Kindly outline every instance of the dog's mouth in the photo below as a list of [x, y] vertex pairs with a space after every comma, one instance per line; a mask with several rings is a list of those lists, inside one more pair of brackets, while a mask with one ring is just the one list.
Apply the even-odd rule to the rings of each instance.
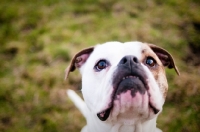
[[[115, 79], [114, 80], [114, 91], [111, 97], [111, 101], [108, 107], [102, 111], [98, 113], [97, 114], [98, 118], [102, 121], [106, 121], [108, 118], [114, 107], [114, 100], [116, 100], [118, 95], [121, 95], [119, 94], [124, 93], [129, 90], [131, 91], [131, 95], [134, 99], [135, 94], [138, 92], [143, 95], [147, 92], [149, 97], [152, 96], [148, 92], [149, 87], [148, 86], [147, 79], [146, 75], [129, 75], [123, 76], [123, 77], [119, 75], [120, 76]], [[156, 114], [160, 111], [149, 101], [149, 109], [151, 109], [152, 110], [154, 114]]]

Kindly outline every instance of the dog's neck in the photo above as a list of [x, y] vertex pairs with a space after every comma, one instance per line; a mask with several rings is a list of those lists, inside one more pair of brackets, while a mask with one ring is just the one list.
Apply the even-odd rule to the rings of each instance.
[[89, 119], [87, 119], [87, 126], [80, 132], [91, 132], [95, 130], [95, 132], [160, 132], [160, 130], [156, 128], [156, 118], [151, 119], [141, 123], [141, 122], [136, 124], [130, 125], [119, 124], [113, 123], [103, 122], [98, 119], [94, 116], [96, 115], [89, 114], [91, 115], [87, 118], [91, 118]]

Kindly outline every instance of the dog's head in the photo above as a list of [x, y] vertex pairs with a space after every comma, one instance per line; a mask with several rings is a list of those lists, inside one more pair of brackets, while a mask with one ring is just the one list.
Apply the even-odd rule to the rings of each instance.
[[178, 70], [171, 55], [165, 50], [157, 46], [151, 44], [147, 44], [139, 42], [128, 42], [124, 43], [116, 42], [110, 42], [85, 49], [76, 54], [72, 60], [69, 67], [66, 70], [66, 76], [77, 68], [79, 69], [82, 75], [82, 91], [85, 102], [92, 113], [90, 114], [96, 114], [99, 119], [103, 121], [118, 122], [126, 124], [132, 124], [138, 121], [142, 121], [151, 119], [157, 116], [162, 109], [167, 92], [168, 88], [168, 85], [165, 74], [165, 67], [170, 68], [174, 68], [178, 75], [179, 74]]

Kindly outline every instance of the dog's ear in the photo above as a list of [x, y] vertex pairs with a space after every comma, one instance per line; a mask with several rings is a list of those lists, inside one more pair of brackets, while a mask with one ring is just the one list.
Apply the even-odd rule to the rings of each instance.
[[174, 60], [172, 56], [169, 52], [162, 48], [152, 44], [148, 44], [150, 48], [151, 48], [161, 61], [164, 66], [169, 68], [171, 68], [169, 69], [174, 68], [177, 74], [180, 75], [179, 71], [175, 64]]
[[79, 52], [74, 56], [69, 65], [65, 71], [65, 79], [68, 77], [69, 73], [74, 71], [76, 68], [80, 68], [86, 61], [92, 52], [93, 52], [94, 48], [95, 47], [90, 47], [85, 49], [84, 49]]

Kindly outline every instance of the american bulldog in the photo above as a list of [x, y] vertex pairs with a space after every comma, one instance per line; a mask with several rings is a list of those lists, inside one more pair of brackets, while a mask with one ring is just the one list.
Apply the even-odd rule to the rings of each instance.
[[68, 77], [69, 73], [74, 71], [76, 68], [79, 69], [82, 76], [82, 92], [84, 101], [72, 90], [67, 90], [67, 94], [79, 109], [86, 119], [87, 125], [80, 132], [160, 132], [161, 130], [156, 127], [156, 121], [157, 117], [161, 111], [167, 94], [168, 85], [165, 73], [165, 67], [170, 68], [174, 68], [178, 75], [179, 74], [178, 70], [171, 55], [165, 50], [155, 45], [139, 42], [127, 42], [123, 43], [119, 42], [107, 42], [107, 43], [96, 45], [96, 46], [87, 48], [79, 52], [75, 55], [66, 71], [66, 78]]

